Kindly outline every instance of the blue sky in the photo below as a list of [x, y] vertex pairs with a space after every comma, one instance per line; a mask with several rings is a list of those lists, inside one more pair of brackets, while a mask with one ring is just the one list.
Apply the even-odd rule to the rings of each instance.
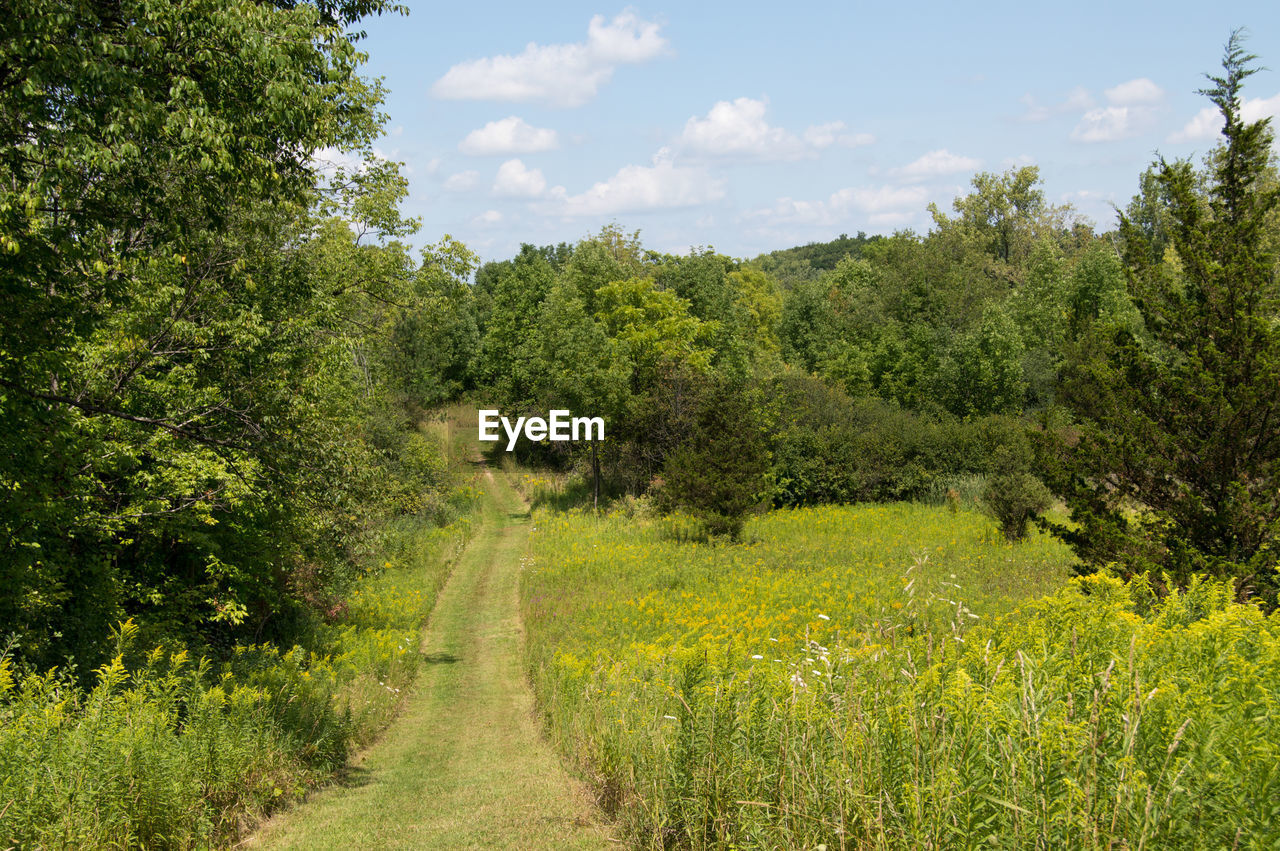
[[[647, 247], [675, 253], [706, 245], [739, 258], [847, 233], [929, 229], [929, 202], [948, 208], [976, 171], [1000, 172], [1022, 163], [1039, 165], [1049, 200], [1069, 204], [1100, 227], [1110, 227], [1154, 155], [1199, 157], [1212, 146], [1217, 129], [1197, 90], [1220, 64], [1223, 45], [1233, 27], [1248, 27], [1247, 49], [1280, 70], [1280, 5], [1273, 2], [1110, 4], [1077, 1], [1040, 8], [1024, 3], [763, 4], [739, 1], [627, 6], [580, 3], [410, 4], [411, 14], [365, 20], [366, 74], [385, 78], [389, 121], [377, 151], [403, 163], [412, 188], [404, 210], [422, 219], [421, 245], [450, 233], [488, 260], [510, 257], [521, 243], [573, 242], [611, 222], [639, 232]], [[1280, 71], [1261, 71], [1246, 86], [1249, 114], [1280, 114]]]

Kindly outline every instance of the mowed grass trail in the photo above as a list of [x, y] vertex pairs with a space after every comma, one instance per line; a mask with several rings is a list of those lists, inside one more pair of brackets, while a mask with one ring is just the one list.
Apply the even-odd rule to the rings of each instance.
[[272, 821], [248, 845], [264, 848], [448, 849], [453, 848], [583, 849], [612, 847], [604, 830], [593, 822], [593, 809], [586, 792], [569, 777], [538, 731], [521, 662], [522, 628], [518, 610], [517, 585], [528, 534], [528, 509], [504, 475], [487, 472], [478, 532], [439, 597], [421, 648], [428, 661], [400, 717], [354, 765], [347, 778]]

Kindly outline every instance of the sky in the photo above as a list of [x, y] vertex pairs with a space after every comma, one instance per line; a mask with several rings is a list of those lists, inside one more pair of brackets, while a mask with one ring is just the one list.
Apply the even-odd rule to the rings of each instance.
[[[1140, 173], [1156, 158], [1204, 157], [1220, 131], [1209, 102], [1196, 93], [1220, 67], [1224, 45], [1233, 29], [1247, 28], [1246, 48], [1265, 66], [1280, 69], [1280, 3], [1270, 2], [1057, 3], [810, 3], [700, 2], [612, 5], [594, 2], [409, 4], [410, 13], [362, 20], [365, 75], [382, 78], [387, 90], [385, 135], [375, 143], [376, 153], [402, 163], [411, 188], [402, 209], [422, 222], [419, 247], [452, 235], [487, 261], [511, 257], [521, 245], [575, 242], [612, 223], [640, 234], [645, 247], [675, 254], [708, 247], [738, 258], [847, 234], [930, 230], [930, 202], [946, 210], [976, 174], [1036, 164], [1050, 202], [1071, 205], [1100, 230], [1110, 229], [1136, 190]], [[1261, 70], [1245, 83], [1246, 118], [1280, 114], [1280, 71]]]

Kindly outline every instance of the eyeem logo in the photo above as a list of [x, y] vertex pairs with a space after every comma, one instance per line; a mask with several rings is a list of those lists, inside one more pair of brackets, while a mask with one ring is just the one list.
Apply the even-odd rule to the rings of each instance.
[[507, 451], [512, 451], [521, 433], [530, 441], [540, 441], [547, 438], [553, 441], [604, 440], [604, 422], [602, 417], [572, 417], [569, 410], [551, 410], [549, 420], [538, 417], [519, 417], [513, 426], [508, 418], [501, 416], [497, 409], [479, 410], [479, 440], [493, 442], [501, 439], [497, 431], [500, 425], [508, 437]]

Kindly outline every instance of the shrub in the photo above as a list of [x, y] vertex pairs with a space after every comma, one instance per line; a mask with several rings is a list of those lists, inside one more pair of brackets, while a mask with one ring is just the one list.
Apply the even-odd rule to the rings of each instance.
[[993, 454], [993, 469], [983, 493], [983, 503], [988, 512], [996, 518], [1005, 537], [1010, 541], [1021, 541], [1026, 535], [1028, 523], [1052, 504], [1053, 498], [1047, 488], [1028, 471], [1031, 455], [1030, 444], [1023, 433], [1015, 432], [1007, 443], [998, 447]]
[[727, 385], [712, 385], [699, 401], [691, 435], [672, 452], [664, 465], [659, 499], [668, 507], [684, 508], [701, 520], [711, 535], [726, 535], [733, 540], [738, 540], [747, 514], [763, 500], [769, 466], [767, 451], [755, 407], [747, 395]]
[[984, 505], [997, 520], [1004, 535], [1009, 541], [1021, 541], [1026, 535], [1028, 524], [1034, 517], [1048, 508], [1052, 503], [1052, 496], [1040, 481], [1028, 472], [1012, 472], [993, 476], [988, 481], [983, 497]]

